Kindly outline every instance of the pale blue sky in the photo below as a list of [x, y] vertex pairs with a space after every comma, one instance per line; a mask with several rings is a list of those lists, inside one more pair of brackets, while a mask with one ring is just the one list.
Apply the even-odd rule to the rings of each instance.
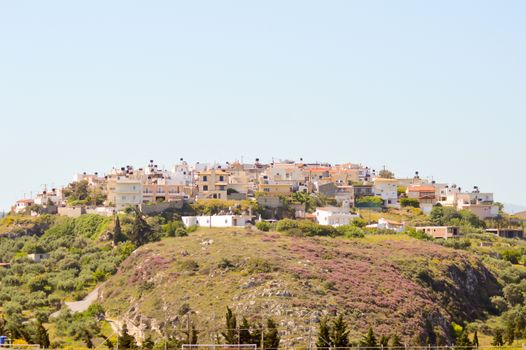
[[486, 191], [494, 191], [499, 201], [526, 205], [524, 182], [526, 140], [526, 3], [522, 1], [177, 1], [16, 1], [0, 1], [0, 150], [1, 154], [0, 208], [5, 208], [25, 193], [39, 190], [42, 184], [64, 184], [78, 171], [104, 171], [115, 165], [127, 164], [142, 165], [150, 159], [169, 166], [182, 156], [189, 161], [205, 161], [275, 157], [336, 162], [362, 162], [378, 168], [384, 164], [401, 176], [411, 175], [415, 169], [440, 181], [454, 182], [468, 188], [476, 184]]

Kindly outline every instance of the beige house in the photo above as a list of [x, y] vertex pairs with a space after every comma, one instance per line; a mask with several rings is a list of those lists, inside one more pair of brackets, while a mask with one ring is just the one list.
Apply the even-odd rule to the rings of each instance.
[[293, 185], [290, 183], [260, 183], [258, 187], [258, 190], [268, 195], [274, 196], [283, 195], [290, 195], [293, 191]]
[[107, 203], [112, 205], [119, 211], [131, 206], [137, 206], [143, 202], [143, 186], [141, 180], [130, 177], [117, 175], [109, 177], [107, 181]]
[[198, 191], [197, 199], [227, 199], [227, 188], [229, 180], [229, 173], [221, 169], [209, 169], [211, 170], [202, 171], [198, 172], [198, 178], [196, 182]]
[[437, 202], [436, 195], [436, 190], [434, 186], [430, 185], [412, 185], [407, 188], [406, 193], [408, 198], [416, 199], [420, 202], [420, 207], [424, 213], [428, 214], [436, 203]]
[[424, 226], [420, 227], [415, 227], [416, 230], [421, 231], [434, 238], [440, 238], [445, 239], [457, 237], [459, 234], [459, 229], [458, 227], [450, 226]]

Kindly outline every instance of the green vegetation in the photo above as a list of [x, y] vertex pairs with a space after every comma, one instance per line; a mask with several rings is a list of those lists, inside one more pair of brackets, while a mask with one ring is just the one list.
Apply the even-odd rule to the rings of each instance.
[[222, 211], [231, 211], [235, 214], [242, 214], [243, 212], [248, 213], [250, 210], [254, 216], [261, 212], [261, 209], [256, 201], [246, 200], [238, 201], [232, 200], [208, 199], [206, 200], [201, 200], [191, 205], [191, 210], [189, 214], [198, 215], [211, 215], [218, 214]]
[[355, 200], [355, 204], [357, 208], [380, 208], [383, 206], [383, 202], [382, 198], [374, 196], [366, 196], [364, 197], [360, 197]]
[[263, 221], [261, 221], [256, 223], [256, 228], [261, 231], [266, 232], [270, 231], [271, 227], [271, 224], [267, 222]]
[[[109, 241], [100, 241], [111, 225], [111, 219], [95, 215], [85, 215], [76, 219], [61, 217], [53, 217], [45, 216], [25, 221], [26, 231], [32, 235], [21, 235], [14, 238], [0, 237], [0, 262], [11, 262], [11, 267], [0, 269], [0, 307], [0, 317], [3, 321], [6, 334], [14, 339], [21, 338], [28, 342], [36, 342], [44, 346], [48, 342], [47, 330], [43, 324], [49, 321], [49, 315], [61, 308], [63, 302], [67, 300], [78, 300], [84, 297], [98, 282], [103, 281], [116, 272], [119, 265], [134, 249], [133, 244], [126, 242], [112, 248]], [[7, 229], [16, 222], [23, 222], [18, 216], [6, 216], [0, 225]], [[46, 253], [41, 261], [31, 261], [27, 255], [33, 253]]]
[[395, 178], [395, 174], [392, 172], [386, 169], [384, 169], [379, 171], [378, 176], [380, 178], [390, 179], [394, 179]]
[[106, 199], [106, 195], [104, 195], [102, 188], [94, 187], [89, 186], [88, 180], [84, 180], [70, 183], [63, 191], [63, 194], [67, 201], [68, 205], [72, 206], [85, 205], [102, 205]]
[[400, 202], [401, 207], [411, 207], [418, 208], [420, 207], [420, 203], [417, 199], [411, 198], [402, 198], [401, 197]]
[[456, 209], [450, 207], [436, 206], [432, 210], [430, 214], [430, 220], [433, 225], [444, 226], [456, 226], [460, 227], [462, 232], [482, 232], [479, 230], [487, 227], [484, 221], [479, 219], [476, 215], [466, 210], [457, 211]]

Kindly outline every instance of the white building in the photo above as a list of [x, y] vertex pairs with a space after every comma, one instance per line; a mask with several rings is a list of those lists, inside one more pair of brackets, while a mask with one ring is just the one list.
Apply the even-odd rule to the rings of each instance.
[[316, 220], [319, 224], [323, 225], [338, 226], [347, 225], [351, 223], [355, 219], [360, 216], [356, 214], [351, 214], [348, 207], [320, 207], [316, 209], [315, 216]]
[[50, 203], [57, 206], [57, 205], [61, 204], [62, 200], [63, 200], [62, 191], [61, 189], [56, 190], [58, 189], [53, 188], [51, 191], [45, 191], [45, 190], [40, 193], [37, 194], [34, 200], [34, 203], [38, 205], [45, 206], [46, 206]]
[[402, 223], [382, 218], [378, 220], [378, 223], [368, 225], [365, 227], [370, 228], [385, 229], [394, 231], [399, 233], [404, 231], [405, 226], [404, 223]]
[[14, 212], [18, 214], [23, 212], [29, 207], [34, 204], [34, 201], [31, 199], [21, 199], [16, 202], [13, 208]]
[[456, 185], [443, 185], [437, 188], [437, 202], [443, 206], [447, 206], [456, 207], [457, 197], [461, 193], [461, 188]]
[[398, 201], [398, 180], [394, 179], [379, 178], [375, 178], [373, 188], [374, 195], [382, 198], [385, 206], [391, 207], [395, 207], [399, 206]]
[[204, 227], [243, 227], [250, 223], [251, 223], [252, 217], [249, 215], [210, 215], [208, 216], [183, 216], [182, 220], [185, 227], [197, 226]]
[[478, 187], [474, 187], [473, 192], [462, 192], [460, 187], [453, 185], [451, 186], [442, 186], [438, 191], [438, 200], [437, 202], [444, 206], [448, 206], [456, 208], [458, 210], [469, 210], [481, 219], [496, 217], [499, 213], [499, 207], [494, 202], [493, 193], [483, 193], [479, 191]]
[[32, 260], [34, 262], [39, 262], [42, 260], [50, 258], [48, 257], [50, 256], [46, 253], [32, 253], [27, 255], [28, 259]]
[[192, 185], [193, 179], [194, 179], [193, 174], [193, 172], [187, 162], [183, 161], [181, 161], [181, 163], [174, 166], [170, 175], [173, 180], [175, 184], [188, 186]]

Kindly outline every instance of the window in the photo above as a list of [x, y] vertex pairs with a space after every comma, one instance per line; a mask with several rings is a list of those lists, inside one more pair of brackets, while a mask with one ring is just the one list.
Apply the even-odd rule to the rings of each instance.
[[203, 191], [208, 191], [208, 186], [206, 185], [203, 186]]
[[208, 181], [207, 176], [203, 176], [203, 180], [201, 181], [206, 181], [204, 182]]

